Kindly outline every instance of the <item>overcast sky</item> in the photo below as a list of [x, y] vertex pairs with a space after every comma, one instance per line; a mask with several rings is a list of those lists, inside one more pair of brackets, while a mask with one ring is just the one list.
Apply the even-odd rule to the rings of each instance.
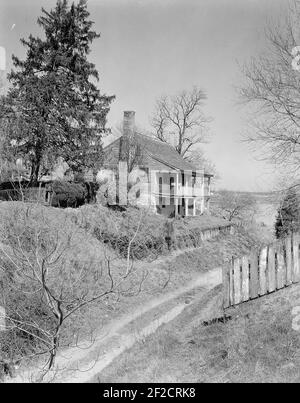
[[[237, 95], [234, 87], [242, 85], [243, 79], [239, 65], [265, 50], [266, 44], [264, 30], [268, 21], [277, 20], [283, 13], [288, 0], [89, 0], [89, 9], [95, 24], [95, 30], [101, 33], [101, 38], [95, 41], [90, 55], [100, 72], [100, 89], [117, 97], [111, 108], [109, 115], [109, 123], [112, 127], [122, 121], [123, 110], [135, 110], [138, 125], [150, 130], [149, 119], [156, 98], [163, 94], [172, 94], [196, 85], [204, 89], [207, 94], [205, 112], [214, 119], [211, 125], [212, 141], [204, 147], [207, 155], [215, 164], [220, 175], [219, 187], [225, 187], [229, 189], [260, 191], [271, 189], [276, 176], [271, 167], [262, 162], [257, 161], [246, 144], [240, 142], [245, 126], [245, 112], [241, 106], [237, 106]], [[56, 0], [0, 0], [0, 45], [6, 48], [7, 70], [11, 69], [11, 55], [25, 56], [19, 41], [21, 37], [27, 37], [31, 33], [38, 36], [41, 32], [36, 23], [42, 6], [48, 9], [54, 6]]]

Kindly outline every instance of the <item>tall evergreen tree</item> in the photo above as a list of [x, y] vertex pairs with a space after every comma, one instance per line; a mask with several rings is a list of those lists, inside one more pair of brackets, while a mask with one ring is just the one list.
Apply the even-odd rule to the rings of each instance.
[[281, 205], [278, 210], [275, 225], [275, 230], [276, 238], [281, 238], [287, 235], [292, 232], [299, 231], [300, 227], [300, 198], [296, 191], [294, 187], [288, 190], [283, 200]]
[[37, 20], [44, 32], [44, 38], [29, 36], [28, 40], [22, 39], [22, 43], [27, 49], [26, 60], [21, 60], [13, 55], [14, 68], [9, 75], [9, 80], [12, 85], [7, 95], [2, 100], [2, 117], [6, 122], [7, 131], [6, 138], [12, 152], [18, 157], [22, 157], [30, 167], [31, 173], [30, 179], [33, 184], [37, 183], [39, 176], [52, 167], [58, 157], [62, 157], [74, 171], [79, 171], [85, 168], [95, 167], [101, 163], [101, 137], [105, 130], [107, 113], [114, 96], [108, 96], [100, 92], [96, 85], [99, 78], [95, 65], [87, 60], [92, 42], [100, 36], [92, 28], [93, 22], [89, 20], [89, 14], [86, 0], [80, 0], [77, 5], [73, 3], [69, 6], [67, 0], [58, 0], [55, 8], [49, 12], [42, 8], [42, 16]]

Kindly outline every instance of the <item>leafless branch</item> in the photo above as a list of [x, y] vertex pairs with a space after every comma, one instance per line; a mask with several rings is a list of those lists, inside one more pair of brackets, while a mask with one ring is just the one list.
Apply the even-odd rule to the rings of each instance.
[[155, 109], [151, 119], [151, 124], [155, 131], [155, 136], [163, 142], [167, 142], [173, 146], [180, 155], [187, 157], [190, 152], [196, 145], [207, 142], [207, 124], [211, 119], [205, 116], [202, 110], [203, 102], [206, 98], [205, 92], [195, 86], [191, 91], [185, 91], [173, 96], [164, 96], [156, 101]]

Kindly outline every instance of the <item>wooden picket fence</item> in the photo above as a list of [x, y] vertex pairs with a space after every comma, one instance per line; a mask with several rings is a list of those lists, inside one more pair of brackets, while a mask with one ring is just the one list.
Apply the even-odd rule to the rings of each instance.
[[250, 255], [239, 258], [233, 258], [231, 262], [223, 267], [223, 303], [225, 308], [251, 300], [291, 285], [300, 281], [300, 234], [292, 234], [284, 239], [267, 246], [258, 251], [253, 251]]

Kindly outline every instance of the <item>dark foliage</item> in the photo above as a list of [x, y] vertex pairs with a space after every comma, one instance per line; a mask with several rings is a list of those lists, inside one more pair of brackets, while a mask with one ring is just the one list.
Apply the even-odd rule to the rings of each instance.
[[22, 180], [20, 181], [9, 181], [1, 182], [0, 185], [0, 190], [1, 190], [17, 189], [21, 187], [24, 188], [28, 187], [28, 181]]
[[84, 184], [78, 183], [73, 183], [65, 181], [54, 181], [52, 185], [52, 189], [53, 193], [51, 204], [54, 207], [71, 207], [75, 208], [80, 206], [84, 204], [88, 193]]
[[43, 36], [37, 38], [30, 35], [27, 40], [23, 39], [20, 41], [27, 51], [25, 61], [13, 56], [14, 70], [8, 75], [11, 87], [7, 95], [0, 100], [0, 122], [5, 134], [5, 151], [15, 159], [21, 157], [30, 171], [30, 181], [36, 185], [41, 176], [51, 170], [59, 157], [63, 158], [73, 171], [89, 168], [96, 170], [101, 162], [102, 150], [101, 136], [105, 132], [106, 118], [110, 105], [114, 97], [102, 94], [95, 84], [100, 79], [94, 64], [88, 61], [91, 45], [99, 35], [92, 29], [93, 23], [89, 18], [86, 0], [79, 0], [78, 4], [68, 5], [68, 0], [58, 0], [54, 9], [49, 11], [43, 10], [38, 22], [43, 31]]
[[292, 232], [298, 231], [300, 228], [300, 199], [295, 188], [290, 188], [287, 192], [279, 209], [277, 215], [275, 225], [275, 232], [276, 238], [281, 238], [287, 235]]

